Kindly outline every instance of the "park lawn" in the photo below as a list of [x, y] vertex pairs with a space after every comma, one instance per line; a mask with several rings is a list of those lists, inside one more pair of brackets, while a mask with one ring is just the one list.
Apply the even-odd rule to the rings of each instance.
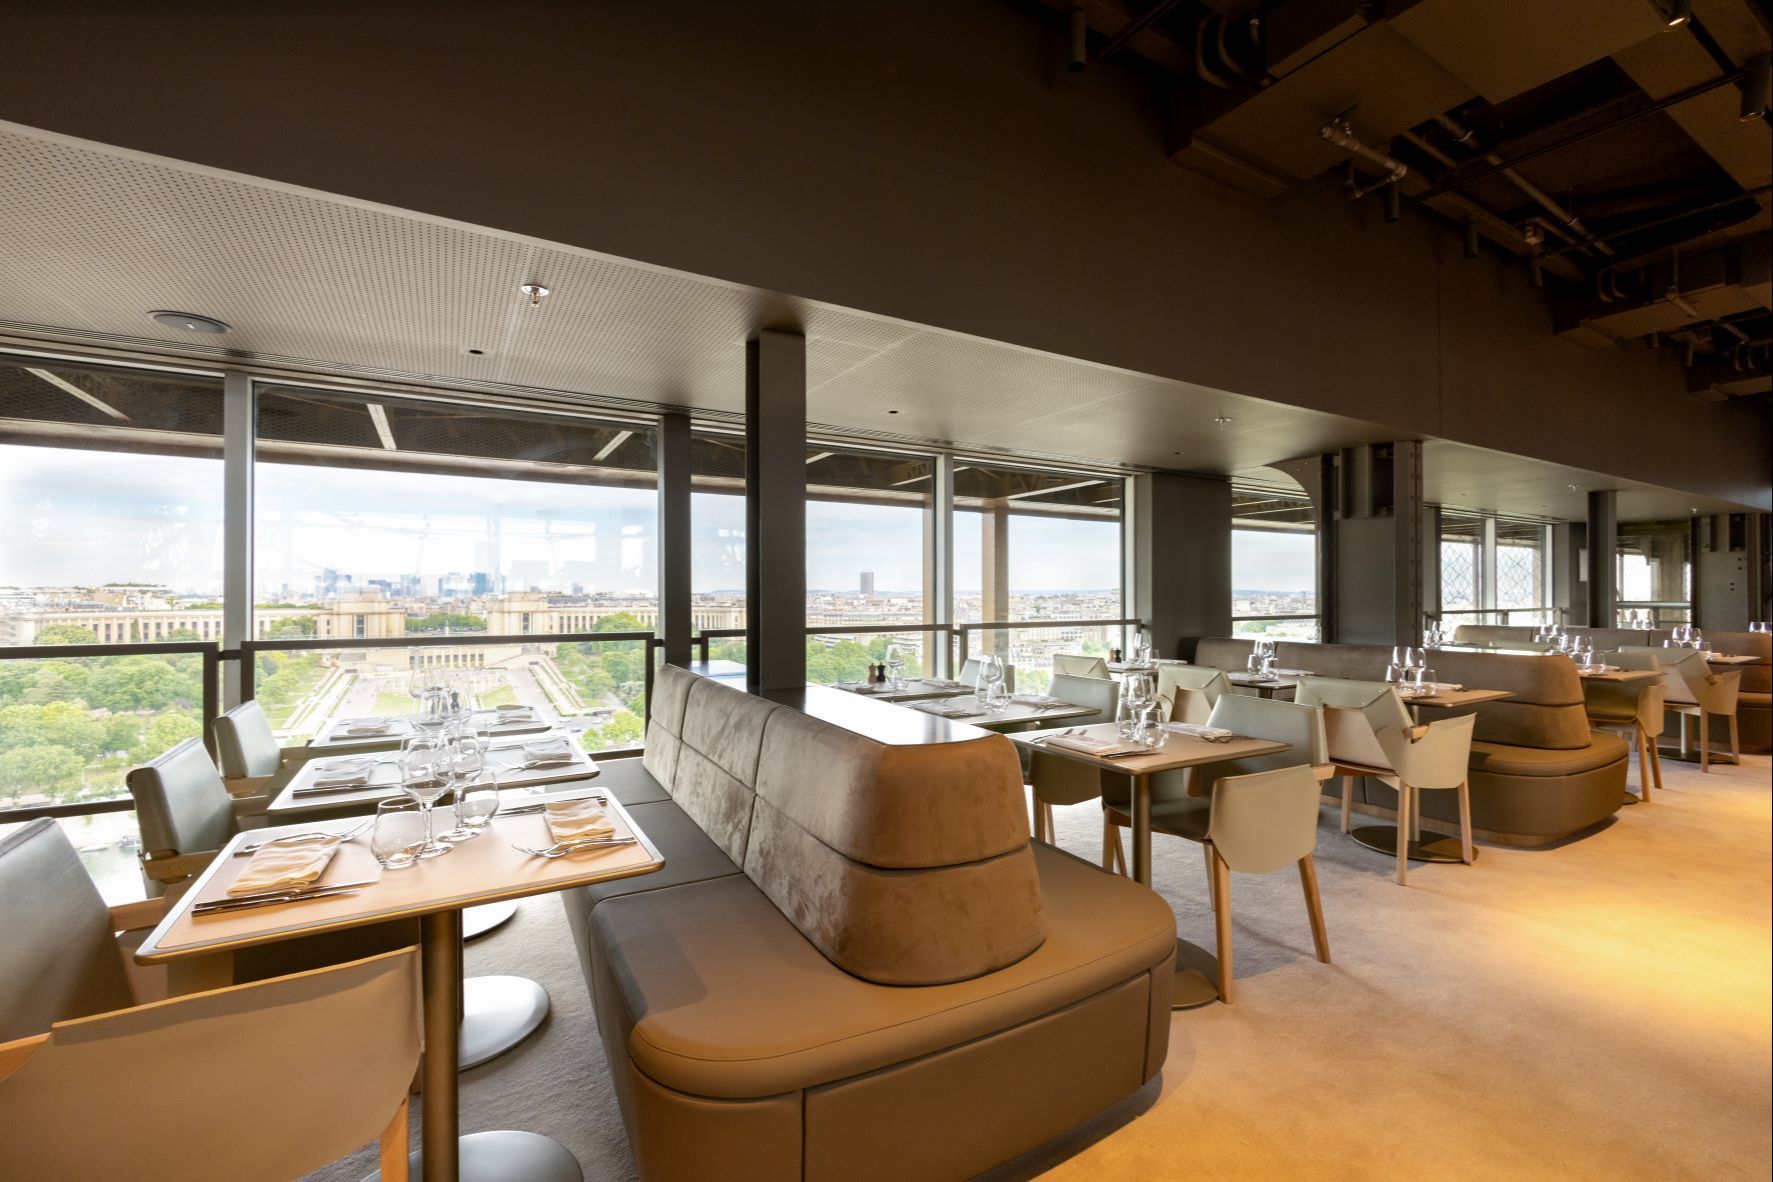
[[412, 712], [413, 704], [410, 694], [382, 692], [378, 694], [371, 711], [376, 715], [404, 715]]
[[517, 698], [513, 689], [509, 684], [499, 686], [476, 696], [478, 705], [483, 708], [492, 708], [501, 706], [517, 704]]

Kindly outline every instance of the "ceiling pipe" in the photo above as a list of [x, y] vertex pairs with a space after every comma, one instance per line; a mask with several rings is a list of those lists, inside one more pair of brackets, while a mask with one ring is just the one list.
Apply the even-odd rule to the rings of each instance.
[[1084, 6], [1080, 1], [1072, 5], [1068, 13], [1069, 70], [1074, 73], [1084, 71], [1087, 61], [1087, 42], [1088, 24], [1087, 13]]
[[1232, 87], [1232, 82], [1213, 71], [1207, 64], [1207, 28], [1210, 22], [1215, 19], [1214, 14], [1208, 13], [1200, 18], [1196, 26], [1194, 46], [1194, 61], [1196, 72], [1201, 80], [1221, 91], [1229, 91]]
[[1750, 122], [1764, 118], [1768, 113], [1773, 94], [1773, 58], [1766, 54], [1761, 54], [1746, 63], [1740, 87], [1741, 93], [1739, 111], [1739, 121]]
[[[1582, 242], [1609, 256], [1615, 252], [1583, 225], [1576, 215], [1567, 210], [1520, 174], [1493, 151], [1484, 153], [1484, 159], [1491, 164], [1501, 166], [1500, 174], [1509, 180], [1525, 195], [1539, 204]], [[1477, 142], [1474, 133], [1443, 113], [1436, 116], [1436, 121], [1459, 142], [1475, 151], [1485, 152]]]
[[1103, 62], [1128, 45], [1178, 5], [1181, 0], [1159, 0], [1154, 5], [1131, 20], [1104, 44], [1096, 56], [1098, 62]]
[[1351, 198], [1358, 199], [1387, 185], [1394, 186], [1410, 174], [1407, 166], [1394, 158], [1366, 144], [1355, 134], [1344, 116], [1337, 116], [1323, 125], [1319, 132], [1325, 140], [1380, 169], [1381, 179], [1364, 187], [1356, 184], [1351, 173], [1347, 185]]

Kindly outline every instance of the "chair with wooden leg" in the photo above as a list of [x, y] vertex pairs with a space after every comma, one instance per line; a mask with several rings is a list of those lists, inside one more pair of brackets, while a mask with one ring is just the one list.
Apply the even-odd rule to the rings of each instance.
[[1471, 744], [1476, 714], [1454, 716], [1423, 726], [1404, 728], [1386, 727], [1375, 734], [1395, 774], [1395, 784], [1398, 794], [1398, 829], [1396, 881], [1406, 886], [1409, 845], [1405, 835], [1418, 832], [1420, 820], [1420, 792], [1428, 790], [1455, 790], [1458, 795], [1461, 862], [1469, 865], [1474, 859], [1471, 830], [1468, 776]]
[[[1660, 681], [1628, 683], [1584, 680], [1585, 706], [1590, 726], [1594, 729], [1622, 734], [1638, 753], [1640, 787], [1636, 802], [1648, 803], [1652, 798], [1652, 783], [1657, 791], [1661, 790], [1660, 762], [1655, 743], [1664, 726], [1665, 685]], [[1628, 793], [1627, 803], [1634, 802]]]
[[1206, 725], [1213, 709], [1221, 698], [1230, 694], [1230, 687], [1223, 671], [1214, 667], [1165, 664], [1158, 666], [1156, 694], [1168, 720]]
[[1409, 728], [1413, 723], [1394, 686], [1388, 683], [1310, 676], [1301, 679], [1294, 698], [1297, 704], [1322, 709], [1327, 745], [1327, 760], [1333, 775], [1341, 779], [1340, 830], [1345, 834], [1350, 833], [1353, 784], [1357, 778], [1372, 777], [1395, 788], [1396, 774], [1376, 736], [1381, 728]]
[[1730, 741], [1729, 763], [1740, 763], [1740, 741], [1737, 711], [1742, 674], [1738, 669], [1714, 674], [1707, 664], [1703, 653], [1687, 649], [1628, 649], [1621, 652], [1648, 652], [1657, 659], [1664, 674], [1666, 709], [1680, 716], [1682, 753], [1690, 750], [1688, 718], [1698, 719], [1699, 760], [1702, 772], [1708, 772], [1713, 758], [1710, 724], [1713, 717], [1727, 718]]
[[1099, 679], [1106, 679], [1109, 675], [1105, 658], [1084, 654], [1054, 654], [1052, 661], [1052, 672], [1055, 677], [1062, 675]]
[[[1077, 804], [1100, 797], [1102, 776], [1097, 770], [1072, 760], [1032, 751], [1028, 763], [1028, 782], [1031, 789], [1032, 829], [1035, 839], [1052, 844], [1055, 838], [1053, 806]], [[1056, 673], [1052, 677], [1049, 693], [1067, 702], [1094, 709], [1092, 714], [1068, 720], [1067, 726], [1084, 726], [1114, 721], [1120, 685], [1110, 678], [1081, 677]]]

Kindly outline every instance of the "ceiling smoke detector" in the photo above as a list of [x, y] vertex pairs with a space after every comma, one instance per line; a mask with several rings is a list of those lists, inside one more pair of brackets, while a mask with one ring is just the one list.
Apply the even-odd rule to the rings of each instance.
[[542, 300], [551, 294], [548, 287], [532, 282], [521, 285], [519, 290], [528, 298], [528, 302], [531, 307], [539, 306]]
[[170, 328], [206, 334], [221, 335], [231, 331], [231, 326], [216, 318], [185, 312], [170, 310], [153, 310], [147, 314], [157, 323]]

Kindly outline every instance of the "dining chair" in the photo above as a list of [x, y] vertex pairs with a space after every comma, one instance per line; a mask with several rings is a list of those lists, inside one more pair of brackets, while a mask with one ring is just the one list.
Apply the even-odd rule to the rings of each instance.
[[[1652, 781], [1658, 793], [1662, 788], [1657, 740], [1664, 728], [1666, 686], [1662, 681], [1623, 683], [1584, 679], [1583, 685], [1587, 717], [1592, 729], [1622, 734], [1638, 753], [1640, 786], [1638, 801], [1648, 803], [1651, 799]], [[1614, 654], [1611, 662], [1625, 667], [1624, 658], [1632, 654]], [[1649, 667], [1656, 667], [1652, 656]]]
[[1170, 721], [1206, 724], [1218, 702], [1231, 691], [1223, 670], [1208, 666], [1162, 664], [1157, 667], [1156, 695]]
[[1445, 789], [1457, 791], [1462, 863], [1473, 861], [1469, 798], [1468, 771], [1475, 714], [1460, 715], [1425, 725], [1414, 725], [1395, 688], [1390, 684], [1321, 677], [1302, 677], [1295, 702], [1322, 708], [1329, 758], [1335, 774], [1343, 777], [1341, 800], [1341, 830], [1348, 833], [1353, 776], [1373, 777], [1398, 792], [1396, 882], [1407, 886], [1409, 844], [1420, 835], [1420, 791]]
[[217, 756], [225, 788], [233, 797], [268, 801], [269, 789], [288, 777], [279, 774], [286, 771], [285, 755], [260, 704], [255, 700], [248, 700], [218, 716], [214, 725]]
[[140, 866], [148, 893], [153, 897], [167, 893], [168, 888], [181, 889], [213, 859], [215, 852], [241, 829], [258, 827], [250, 823], [262, 806], [262, 799], [232, 797], [199, 740], [190, 738], [126, 774], [126, 784], [135, 802], [141, 837]]
[[1656, 657], [1664, 673], [1665, 707], [1680, 716], [1682, 751], [1691, 748], [1689, 718], [1697, 718], [1701, 771], [1708, 773], [1713, 758], [1710, 720], [1713, 715], [1727, 718], [1730, 741], [1729, 763], [1740, 764], [1740, 745], [1737, 712], [1741, 678], [1741, 670], [1712, 673], [1702, 652], [1688, 649], [1642, 649]]
[[[306, 1175], [371, 1142], [378, 1142], [382, 1179], [394, 1182], [408, 1178], [408, 1091], [422, 1052], [419, 954], [413, 947], [372, 958], [279, 978], [57, 1021], [45, 1031], [0, 1046], [0, 1177], [23, 1179], [126, 1177], [180, 1179], [184, 1182], [274, 1182]], [[242, 1119], [241, 1098], [251, 1105], [251, 1119]]]
[[1105, 658], [1081, 654], [1054, 654], [1052, 658], [1052, 669], [1055, 676], [1060, 674], [1072, 676], [1100, 679], [1107, 678], [1109, 674]]
[[[1054, 839], [1053, 805], [1077, 804], [1101, 796], [1104, 778], [1125, 779], [1072, 760], [1038, 751], [1031, 751], [1028, 772], [1031, 791], [1032, 827], [1035, 839], [1052, 843]], [[1091, 708], [1093, 713], [1068, 720], [1067, 725], [1075, 727], [1115, 721], [1120, 684], [1107, 677], [1096, 678], [1054, 673], [1048, 693], [1077, 706]]]
[[[969, 657], [963, 664], [960, 674], [957, 680], [966, 685], [978, 688], [979, 680], [980, 662], [978, 658]], [[1006, 659], [1003, 663], [1005, 679], [1004, 683], [1007, 690], [1014, 693], [1015, 684], [1015, 666]]]

